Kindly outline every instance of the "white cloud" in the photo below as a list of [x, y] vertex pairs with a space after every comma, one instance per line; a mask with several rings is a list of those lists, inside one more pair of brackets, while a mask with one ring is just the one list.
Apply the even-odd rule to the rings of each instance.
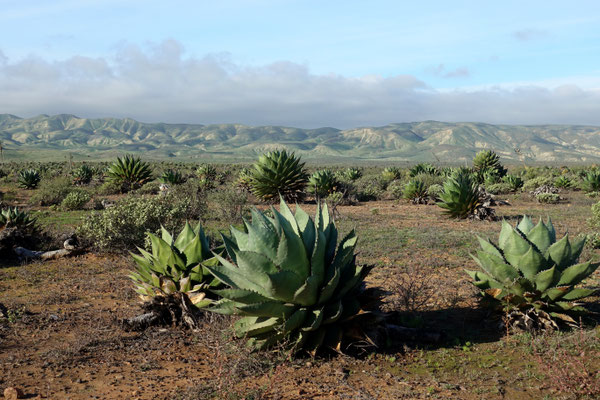
[[237, 64], [226, 54], [211, 55], [201, 58], [187, 56], [178, 42], [170, 40], [145, 48], [129, 45], [122, 46], [109, 59], [75, 56], [58, 62], [34, 57], [13, 61], [0, 54], [0, 111], [26, 117], [41, 114], [71, 113], [84, 117], [131, 117], [145, 122], [240, 123], [254, 125], [272, 124], [305, 127], [333, 126], [342, 128], [420, 120], [465, 121], [523, 124], [564, 123], [600, 125], [600, 92], [580, 85], [561, 85], [555, 88], [525, 85], [508, 88], [476, 88], [438, 91], [412, 75], [347, 77], [339, 75], [315, 75], [310, 72], [308, 66], [285, 61], [261, 66], [246, 66]]

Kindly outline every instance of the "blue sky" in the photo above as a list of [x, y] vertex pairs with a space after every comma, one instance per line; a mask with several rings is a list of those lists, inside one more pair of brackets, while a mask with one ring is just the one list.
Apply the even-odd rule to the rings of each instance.
[[26, 116], [42, 113], [72, 113], [87, 117], [105, 116], [130, 117], [147, 121], [297, 125], [302, 127], [375, 125], [427, 119], [448, 120], [473, 120], [496, 123], [563, 123], [600, 125], [600, 1], [506, 1], [500, 2], [454, 1], [281, 1], [261, 0], [209, 2], [205, 1], [61, 0], [52, 1], [0, 0], [0, 111]]

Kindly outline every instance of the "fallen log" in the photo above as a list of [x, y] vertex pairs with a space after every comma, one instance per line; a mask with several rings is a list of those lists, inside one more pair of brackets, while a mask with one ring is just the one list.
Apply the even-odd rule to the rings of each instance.
[[76, 246], [76, 240], [73, 238], [68, 238], [63, 244], [63, 249], [54, 250], [50, 251], [35, 251], [31, 250], [21, 247], [17, 247], [13, 250], [17, 256], [22, 259], [33, 259], [48, 260], [60, 258], [70, 256], [78, 253], [81, 251]]

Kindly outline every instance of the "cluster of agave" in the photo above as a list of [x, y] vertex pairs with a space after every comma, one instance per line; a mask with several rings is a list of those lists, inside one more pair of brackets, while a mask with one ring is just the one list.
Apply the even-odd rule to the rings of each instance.
[[504, 220], [497, 244], [479, 237], [481, 248], [473, 258], [483, 271], [466, 271], [472, 278], [476, 286], [481, 289], [485, 300], [506, 312], [508, 325], [528, 330], [549, 329], [558, 329], [557, 320], [572, 325], [577, 324], [573, 316], [587, 311], [578, 300], [594, 294], [595, 290], [576, 286], [589, 276], [598, 268], [599, 264], [590, 262], [576, 263], [584, 247], [585, 239], [570, 241], [568, 235], [557, 241], [554, 227], [550, 219], [545, 223], [541, 220], [535, 225], [526, 215], [515, 228]]
[[250, 184], [253, 194], [262, 200], [267, 201], [273, 201], [281, 196], [287, 201], [295, 202], [301, 199], [308, 180], [304, 165], [294, 153], [289, 153], [285, 150], [277, 150], [261, 155], [258, 160], [253, 166]]
[[28, 169], [19, 172], [18, 178], [17, 182], [19, 187], [26, 189], [35, 189], [38, 185], [41, 180], [40, 173], [36, 170], [32, 169]]
[[[370, 341], [366, 332], [371, 326], [368, 322], [377, 320], [378, 314], [366, 311], [364, 305], [373, 301], [364, 287], [364, 279], [371, 267], [356, 266], [355, 257], [356, 236], [353, 230], [338, 242], [338, 230], [330, 218], [327, 206], [318, 205], [314, 220], [298, 206], [293, 214], [282, 198], [279, 212], [271, 207], [270, 216], [253, 209], [251, 222], [245, 221], [244, 232], [232, 227], [230, 237], [222, 236], [229, 259], [208, 251], [208, 243], [199, 226], [194, 231], [187, 225], [175, 241], [164, 229], [161, 238], [151, 235], [152, 254], [139, 249], [142, 255], [133, 255], [138, 267], [131, 277], [136, 283], [138, 293], [146, 300], [155, 296], [168, 296], [177, 291], [195, 295], [200, 301], [197, 306], [203, 307], [209, 302], [204, 295], [207, 290], [219, 297], [206, 309], [219, 313], [243, 316], [234, 324], [237, 336], [249, 338], [249, 345], [256, 349], [267, 348], [283, 342], [298, 351], [303, 350], [313, 353], [327, 348], [341, 350], [358, 341]], [[217, 281], [227, 288], [214, 289]]]
[[19, 229], [23, 231], [30, 231], [35, 230], [36, 222], [36, 218], [30, 216], [27, 212], [23, 211], [19, 211], [17, 207], [8, 207], [0, 211], [0, 228], [9, 228], [14, 227]]
[[146, 183], [152, 180], [152, 170], [149, 164], [140, 160], [140, 158], [131, 155], [127, 155], [122, 158], [118, 157], [116, 162], [115, 162], [107, 169], [108, 180], [120, 185], [122, 193], [125, 193], [131, 190], [140, 188], [142, 186]]

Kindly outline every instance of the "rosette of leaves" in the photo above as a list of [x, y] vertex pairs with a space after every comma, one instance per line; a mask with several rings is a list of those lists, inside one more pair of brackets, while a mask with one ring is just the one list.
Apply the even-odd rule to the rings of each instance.
[[138, 189], [146, 183], [152, 180], [152, 170], [149, 164], [140, 160], [140, 158], [131, 155], [127, 155], [122, 158], [118, 157], [116, 162], [115, 162], [107, 169], [108, 180], [119, 185], [123, 194], [134, 189]]
[[504, 220], [497, 244], [478, 237], [481, 248], [473, 258], [483, 271], [466, 271], [472, 278], [475, 285], [482, 290], [482, 295], [488, 304], [503, 311], [507, 317], [509, 326], [517, 327], [530, 331], [542, 329], [558, 329], [557, 321], [572, 325], [577, 325], [573, 316], [588, 312], [580, 300], [594, 294], [595, 290], [577, 286], [597, 269], [599, 264], [589, 262], [577, 263], [585, 243], [585, 238], [570, 242], [568, 235], [557, 241], [555, 229], [549, 218], [545, 224], [541, 219], [535, 226], [529, 217], [525, 216], [515, 228]]
[[502, 182], [508, 184], [513, 191], [517, 191], [521, 188], [522, 188], [524, 183], [521, 177], [514, 175], [510, 174], [506, 174], [502, 179]]
[[264, 201], [271, 201], [275, 200], [281, 196], [287, 201], [298, 201], [304, 196], [303, 192], [307, 182], [308, 178], [304, 168], [305, 164], [300, 162], [300, 158], [296, 157], [294, 153], [289, 153], [285, 150], [276, 150], [261, 155], [258, 160], [253, 166], [251, 185], [251, 189], [254, 195]]
[[405, 186], [403, 192], [403, 198], [410, 200], [414, 204], [427, 204], [428, 200], [428, 189], [423, 180], [417, 179], [411, 179]]
[[167, 297], [177, 293], [185, 295], [193, 305], [199, 308], [204, 307], [212, 302], [206, 296], [208, 290], [217, 287], [219, 283], [206, 268], [205, 265], [216, 265], [218, 262], [210, 250], [208, 241], [202, 228], [199, 224], [194, 228], [187, 222], [177, 237], [173, 238], [165, 228], [161, 226], [161, 237], [148, 233], [152, 248], [150, 253], [138, 247], [139, 254], [130, 253], [137, 265], [136, 271], [131, 273], [130, 277], [135, 283], [136, 291], [143, 301], [149, 301], [158, 296]]
[[414, 165], [409, 171], [409, 175], [410, 177], [414, 177], [419, 174], [425, 173], [426, 174], [435, 175], [439, 175], [440, 173], [438, 169], [436, 167], [429, 163], [421, 163]]
[[159, 182], [170, 185], [177, 185], [185, 183], [186, 180], [184, 176], [177, 170], [168, 169], [164, 171], [159, 179]]
[[582, 181], [582, 185], [581, 183], [582, 189], [586, 192], [593, 192], [600, 191], [600, 172], [596, 171], [588, 171]]
[[554, 182], [554, 186], [558, 188], [561, 188], [566, 189], [571, 187], [572, 186], [572, 182], [570, 178], [566, 176], [562, 175], [562, 176], [557, 177]]
[[402, 169], [398, 167], [393, 166], [391, 167], [386, 167], [382, 172], [382, 177], [384, 180], [389, 182], [398, 179], [402, 178]]
[[16, 207], [9, 207], [1, 210], [0, 213], [0, 228], [10, 228], [14, 227], [22, 231], [31, 231], [35, 230], [37, 220], [29, 215], [26, 211], [21, 211]]
[[330, 170], [320, 170], [313, 173], [310, 177], [308, 181], [308, 192], [315, 195], [318, 199], [326, 197], [330, 194], [336, 191], [338, 184], [337, 178], [334, 173]]
[[19, 187], [26, 189], [35, 189], [38, 185], [41, 180], [40, 174], [37, 170], [33, 169], [26, 169], [28, 170], [23, 170], [19, 172], [18, 178], [17, 182]]
[[507, 171], [500, 162], [500, 158], [496, 153], [491, 150], [483, 150], [476, 154], [473, 160], [473, 169], [476, 174], [480, 177], [480, 182], [483, 182], [483, 175], [486, 171], [494, 174], [501, 178], [505, 175]]
[[446, 180], [443, 185], [443, 191], [439, 196], [439, 201], [437, 205], [444, 209], [444, 212], [451, 217], [465, 219], [475, 214], [479, 208], [483, 207], [482, 197], [477, 184], [470, 173], [457, 173]]
[[252, 176], [251, 170], [245, 167], [240, 170], [236, 183], [238, 186], [245, 190], [250, 191]]
[[85, 164], [84, 164], [72, 171], [73, 181], [74, 185], [88, 185], [91, 181], [93, 176], [93, 172], [92, 168]]
[[206, 266], [215, 276], [231, 288], [214, 291], [222, 298], [210, 309], [216, 312], [243, 316], [234, 324], [237, 336], [249, 338], [249, 346], [261, 350], [284, 342], [296, 350], [304, 350], [313, 354], [322, 349], [330, 348], [340, 351], [359, 340], [368, 340], [363, 329], [374, 325], [363, 320], [374, 315], [364, 309], [365, 293], [363, 281], [371, 268], [356, 266], [354, 253], [357, 238], [353, 230], [347, 234], [336, 247], [338, 230], [330, 218], [326, 205], [318, 205], [314, 221], [299, 206], [293, 214], [282, 198], [280, 212], [271, 207], [272, 218], [254, 209], [251, 222], [245, 221], [246, 233], [231, 227], [231, 237], [223, 237], [230, 261], [219, 256], [220, 266]]
[[353, 182], [361, 178], [363, 174], [363, 173], [362, 169], [354, 167], [349, 167], [343, 170], [339, 171], [338, 172], [339, 178], [346, 181]]

